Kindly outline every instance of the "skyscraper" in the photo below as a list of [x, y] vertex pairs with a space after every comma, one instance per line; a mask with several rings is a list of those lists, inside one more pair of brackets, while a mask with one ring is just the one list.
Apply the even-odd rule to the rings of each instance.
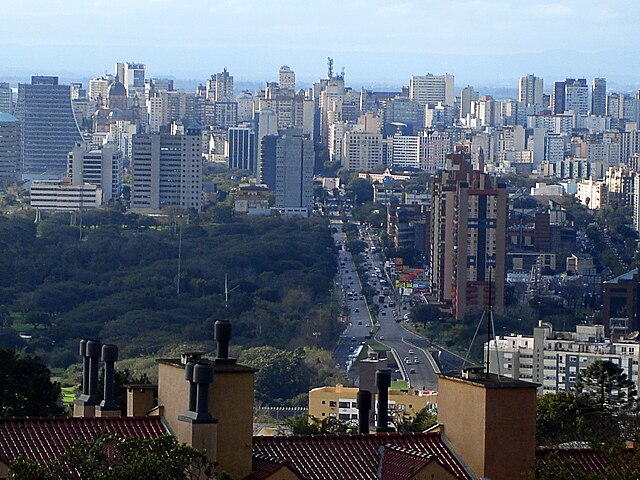
[[5, 113], [10, 114], [12, 111], [12, 92], [9, 83], [5, 82], [0, 82], [0, 113]]
[[184, 135], [149, 134], [145, 135], [134, 135], [132, 149], [131, 172], [131, 206], [132, 210], [156, 211], [169, 206], [179, 206], [201, 211], [202, 181], [202, 137], [200, 128], [189, 127]]
[[115, 72], [118, 81], [124, 85], [129, 97], [133, 97], [137, 96], [144, 99], [145, 89], [145, 65], [140, 63], [128, 62], [116, 63]]
[[602, 116], [606, 114], [606, 78], [593, 78], [592, 83], [592, 89], [591, 112], [593, 115], [597, 115]]
[[434, 104], [441, 103], [451, 106], [455, 105], [454, 82], [454, 76], [449, 74], [439, 75], [428, 74], [423, 76], [412, 76], [410, 80], [409, 91], [409, 98], [423, 106], [427, 104]]
[[253, 175], [257, 175], [256, 156], [256, 142], [254, 129], [250, 126], [240, 126], [228, 128], [228, 167], [232, 169], [249, 170]]
[[472, 169], [469, 153], [447, 154], [445, 170], [439, 171], [432, 184], [431, 247], [430, 264], [432, 293], [440, 303], [449, 304], [456, 319], [462, 319], [466, 313], [481, 311], [491, 305], [496, 312], [501, 312], [504, 305], [505, 251], [506, 236], [507, 194], [506, 185], [499, 183], [489, 175]]
[[314, 149], [312, 140], [305, 136], [301, 129], [289, 128], [281, 131], [276, 142], [276, 207], [283, 210], [286, 214], [309, 215], [313, 204], [313, 181]]
[[460, 97], [460, 118], [465, 119], [468, 113], [472, 113], [472, 102], [479, 100], [479, 93], [475, 91], [473, 87], [468, 86], [462, 89]]
[[285, 65], [280, 68], [279, 73], [279, 87], [284, 90], [290, 91], [291, 93], [295, 93], [295, 72], [291, 70], [288, 66]]
[[553, 85], [552, 98], [551, 100], [552, 110], [554, 114], [560, 114], [564, 113], [565, 109], [565, 82], [554, 82]]
[[589, 89], [586, 82], [586, 79], [582, 78], [583, 79], [565, 79], [565, 111], [572, 111], [578, 115], [587, 115], [589, 111]]
[[66, 172], [67, 158], [68, 153], [76, 143], [82, 140], [74, 115], [71, 102], [70, 86], [58, 84], [58, 77], [46, 76], [32, 76], [32, 84], [18, 84], [18, 98], [15, 115], [21, 125], [20, 162], [22, 173], [28, 177], [45, 174], [50, 175], [62, 175]]
[[543, 102], [543, 79], [539, 78], [532, 74], [529, 74], [520, 78], [519, 85], [519, 102], [523, 103], [527, 106], [538, 105], [542, 106]]
[[9, 114], [0, 112], [0, 179], [13, 181], [16, 180], [19, 160], [19, 143], [20, 127], [16, 118]]
[[100, 188], [103, 196], [102, 201], [106, 203], [113, 199], [119, 199], [122, 193], [123, 161], [122, 154], [114, 144], [108, 144], [99, 149], [88, 151], [84, 143], [79, 143], [69, 152], [67, 173], [73, 185], [93, 184]]
[[212, 75], [210, 79], [207, 80], [206, 89], [206, 95], [207, 99], [217, 102], [231, 102], [234, 100], [233, 89], [233, 84], [234, 80], [225, 67], [223, 72]]

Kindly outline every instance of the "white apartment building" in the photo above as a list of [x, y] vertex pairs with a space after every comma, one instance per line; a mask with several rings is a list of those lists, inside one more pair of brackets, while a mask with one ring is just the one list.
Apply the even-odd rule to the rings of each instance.
[[394, 167], [399, 168], [412, 168], [419, 169], [421, 165], [420, 156], [420, 136], [406, 136], [397, 134], [393, 136], [392, 144], [393, 148], [392, 161]]
[[601, 181], [597, 181], [590, 177], [589, 179], [583, 180], [577, 183], [576, 199], [588, 208], [592, 210], [600, 209], [607, 201], [607, 190], [605, 182]]
[[377, 166], [382, 165], [383, 161], [383, 135], [378, 133], [358, 132], [351, 131], [345, 133], [343, 143], [343, 161], [342, 165], [349, 170], [363, 171], [370, 170]]
[[525, 103], [525, 106], [538, 105], [543, 105], [543, 79], [531, 74], [525, 76], [520, 78], [519, 85], [519, 102]]
[[[637, 384], [640, 380], [640, 369], [638, 365], [640, 358], [640, 343], [625, 340], [612, 342], [604, 337], [604, 325], [578, 325], [575, 332], [554, 332], [551, 325], [547, 323], [541, 323], [534, 331], [533, 336], [513, 335], [499, 337], [489, 342], [490, 356], [490, 372], [513, 378], [540, 384], [539, 393], [555, 393], [569, 390], [573, 387], [580, 372], [596, 361], [610, 361], [622, 368], [629, 378]], [[487, 350], [487, 342], [484, 346], [485, 357]]]
[[423, 76], [412, 76], [410, 80], [409, 91], [409, 99], [414, 101], [421, 105], [442, 103], [449, 106], [455, 106], [454, 81], [454, 76], [449, 74], [439, 75], [428, 74]]
[[202, 137], [200, 129], [187, 129], [186, 135], [171, 135], [161, 134], [135, 135], [133, 141], [133, 149], [131, 165], [131, 207], [133, 211], [155, 212], [165, 207], [176, 206], [201, 210], [202, 184]]

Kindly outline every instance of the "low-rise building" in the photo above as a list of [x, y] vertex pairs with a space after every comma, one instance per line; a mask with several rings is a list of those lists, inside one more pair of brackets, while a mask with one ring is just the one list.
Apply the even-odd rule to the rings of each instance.
[[65, 178], [61, 180], [33, 180], [30, 189], [30, 203], [31, 207], [42, 210], [65, 211], [77, 211], [83, 209], [95, 209], [102, 205], [103, 192], [101, 188], [94, 184], [73, 184], [69, 178]]
[[[315, 388], [309, 391], [309, 415], [318, 419], [331, 418], [356, 423], [358, 419], [358, 411], [356, 403], [358, 388], [354, 387], [346, 387], [341, 384], [334, 387], [326, 386]], [[389, 390], [389, 414], [391, 420], [405, 415], [412, 417], [418, 412], [425, 408], [433, 409], [437, 407], [437, 392], [410, 389], [408, 390]], [[377, 395], [374, 395], [374, 406], [373, 411], [377, 411]]]

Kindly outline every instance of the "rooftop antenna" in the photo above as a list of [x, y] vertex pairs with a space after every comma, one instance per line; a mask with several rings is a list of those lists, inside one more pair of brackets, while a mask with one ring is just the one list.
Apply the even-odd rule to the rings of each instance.
[[227, 309], [228, 305], [228, 297], [229, 293], [238, 288], [241, 285], [237, 285], [230, 290], [228, 288], [228, 276], [225, 272], [225, 281], [224, 285], [225, 299], [225, 309]]
[[328, 79], [332, 79], [333, 77], [333, 59], [330, 57], [329, 56], [327, 61], [328, 73]]
[[492, 325], [493, 321], [492, 312], [492, 267], [489, 267], [489, 282], [488, 289], [487, 312], [487, 344], [486, 367], [486, 375], [488, 379], [490, 370], [490, 352], [491, 330]]

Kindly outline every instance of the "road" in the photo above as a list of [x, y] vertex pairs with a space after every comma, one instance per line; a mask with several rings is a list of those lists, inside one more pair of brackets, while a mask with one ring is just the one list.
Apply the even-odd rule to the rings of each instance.
[[[426, 340], [404, 328], [399, 320], [401, 315], [409, 311], [391, 307], [392, 300], [387, 294], [383, 303], [377, 302], [381, 312], [376, 320], [371, 317], [364, 298], [361, 292], [362, 285], [350, 253], [341, 248], [339, 255], [340, 269], [339, 279], [337, 287], [341, 290], [342, 297], [349, 310], [349, 325], [340, 340], [334, 354], [337, 363], [346, 368], [348, 376], [357, 383], [357, 370], [350, 368], [353, 360], [364, 345], [372, 327], [377, 319], [380, 327], [375, 340], [393, 350], [389, 364], [395, 363], [394, 358], [400, 362], [393, 377], [406, 379], [412, 388], [427, 390], [436, 390], [438, 368], [435, 361], [424, 348]], [[378, 292], [374, 299], [378, 301], [381, 294], [388, 289], [390, 279], [386, 278], [383, 267], [383, 262], [377, 253], [371, 253], [371, 248], [374, 244], [374, 240], [367, 231], [362, 230], [361, 235], [369, 246], [369, 251], [364, 254], [366, 261], [364, 266], [369, 277], [369, 282]], [[342, 231], [342, 224], [337, 220], [330, 223], [339, 230], [333, 236], [339, 248], [346, 243], [346, 236]]]

